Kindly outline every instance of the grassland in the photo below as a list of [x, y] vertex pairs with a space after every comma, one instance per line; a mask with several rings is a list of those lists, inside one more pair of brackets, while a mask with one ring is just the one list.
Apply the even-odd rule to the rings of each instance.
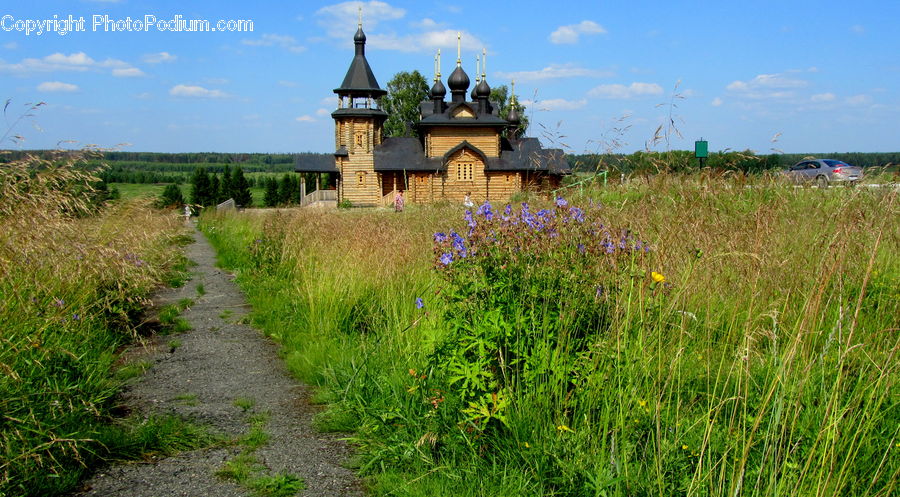
[[119, 348], [137, 338], [133, 326], [152, 290], [163, 282], [180, 280], [186, 262], [179, 247], [184, 228], [177, 216], [152, 210], [147, 201], [131, 200], [108, 206], [91, 204], [91, 191], [83, 187], [94, 179], [78, 168], [77, 160], [60, 163], [14, 162], [0, 170], [0, 379], [0, 495], [55, 495], [71, 491], [90, 468], [109, 460], [136, 459], [211, 443], [212, 438], [202, 429], [172, 417], [122, 418], [115, 397], [125, 381], [147, 368], [146, 364], [118, 364]]
[[[900, 487], [900, 360], [900, 208], [895, 190], [861, 188], [807, 189], [765, 181], [661, 175], [623, 185], [579, 192], [563, 208], [532, 198], [531, 213], [543, 206], [555, 213], [553, 233], [526, 230], [518, 203], [512, 213], [475, 214], [472, 235], [462, 237], [470, 256], [434, 239], [434, 233], [467, 232], [462, 206], [414, 206], [401, 214], [374, 211], [265, 213], [203, 216], [202, 227], [253, 303], [253, 322], [281, 344], [287, 365], [298, 377], [319, 387], [318, 399], [329, 406], [318, 422], [323, 429], [354, 430], [359, 449], [358, 467], [374, 495], [540, 495], [569, 496], [654, 495], [894, 495]], [[574, 231], [573, 205], [581, 207], [588, 222], [625, 230], [651, 248], [608, 256], [578, 241], [594, 231]]]

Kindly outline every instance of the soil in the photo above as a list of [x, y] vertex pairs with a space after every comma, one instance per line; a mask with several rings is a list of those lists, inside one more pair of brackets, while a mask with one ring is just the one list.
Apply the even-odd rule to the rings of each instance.
[[[181, 334], [155, 337], [126, 353], [131, 361], [138, 357], [153, 364], [140, 379], [125, 390], [123, 401], [130, 409], [144, 414], [157, 413], [178, 415], [205, 425], [231, 439], [249, 431], [248, 412], [234, 404], [237, 399], [250, 399], [255, 403], [249, 412], [268, 412], [270, 416], [265, 428], [271, 439], [253, 454], [272, 474], [287, 473], [303, 478], [305, 487], [300, 496], [363, 496], [360, 483], [351, 470], [344, 466], [352, 451], [338, 434], [320, 434], [312, 425], [312, 418], [320, 410], [309, 402], [310, 388], [291, 377], [277, 354], [277, 346], [256, 330], [240, 322], [250, 309], [244, 296], [233, 282], [233, 275], [217, 267], [215, 252], [200, 232], [194, 229], [194, 242], [186, 248], [186, 256], [198, 265], [192, 269], [193, 277], [183, 288], [163, 290], [153, 299], [156, 308], [188, 298], [196, 302], [181, 314], [193, 328]], [[181, 453], [175, 456], [146, 462], [116, 465], [99, 470], [84, 486], [79, 496], [165, 497], [172, 496], [222, 497], [252, 495], [250, 490], [216, 476], [215, 472], [241, 451], [241, 445], [227, 445]], [[200, 284], [206, 292], [201, 297], [196, 290]], [[170, 346], [176, 339], [181, 346]]]

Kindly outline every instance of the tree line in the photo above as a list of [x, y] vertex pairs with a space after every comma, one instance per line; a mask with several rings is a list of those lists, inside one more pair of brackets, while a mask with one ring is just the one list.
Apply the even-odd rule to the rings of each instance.
[[[883, 167], [900, 164], [900, 153], [839, 153], [817, 154], [757, 154], [749, 150], [743, 151], [712, 152], [703, 162], [702, 167], [721, 171], [738, 171], [748, 174], [752, 174], [785, 168], [809, 157], [837, 159], [862, 168]], [[586, 172], [608, 171], [613, 174], [650, 174], [660, 172], [673, 172], [678, 173], [699, 170], [702, 166], [691, 150], [674, 150], [665, 152], [654, 152], [640, 151], [629, 154], [568, 154], [566, 158], [573, 171]]]
[[[227, 165], [222, 174], [210, 173], [204, 168], [200, 167], [196, 168], [191, 180], [190, 203], [199, 207], [207, 207], [216, 205], [229, 199], [233, 199], [238, 206], [247, 207], [252, 205], [252, 196], [248, 182], [244, 175], [242, 168], [237, 167], [232, 170]], [[163, 191], [156, 204], [161, 207], [177, 207], [185, 203], [180, 189], [177, 184], [169, 184]]]

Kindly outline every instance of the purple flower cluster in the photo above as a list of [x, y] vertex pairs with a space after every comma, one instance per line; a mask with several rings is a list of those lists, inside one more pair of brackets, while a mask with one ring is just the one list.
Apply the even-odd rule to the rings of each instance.
[[629, 230], [612, 231], [596, 220], [597, 210], [593, 209], [589, 211], [572, 205], [562, 197], [557, 197], [554, 202], [555, 209], [541, 209], [534, 212], [528, 204], [523, 202], [517, 212], [511, 204], [507, 204], [500, 215], [495, 215], [492, 205], [487, 201], [474, 212], [466, 210], [463, 217], [468, 229], [465, 237], [454, 231], [447, 234], [440, 232], [434, 233], [436, 264], [440, 267], [450, 266], [453, 262], [473, 256], [496, 254], [498, 250], [517, 254], [558, 252], [568, 250], [585, 257], [594, 254], [612, 255], [617, 253], [648, 252], [650, 247], [644, 242], [635, 238]]
[[142, 267], [145, 263], [138, 255], [134, 253], [128, 252], [122, 257], [125, 261], [130, 263], [137, 267]]

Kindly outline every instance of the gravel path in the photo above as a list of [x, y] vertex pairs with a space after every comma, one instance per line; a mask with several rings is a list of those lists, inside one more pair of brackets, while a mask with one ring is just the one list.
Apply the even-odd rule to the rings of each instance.
[[[206, 424], [230, 437], [246, 433], [249, 428], [246, 411], [234, 405], [236, 399], [250, 399], [255, 403], [251, 411], [271, 413], [264, 430], [271, 435], [268, 442], [253, 454], [273, 473], [287, 473], [303, 478], [306, 488], [300, 496], [327, 496], [362, 495], [361, 487], [353, 472], [342, 466], [351, 450], [333, 434], [318, 433], [310, 423], [317, 409], [309, 403], [309, 388], [290, 377], [277, 354], [277, 347], [257, 331], [238, 322], [249, 310], [248, 304], [228, 273], [216, 267], [215, 252], [201, 233], [194, 230], [195, 242], [186, 248], [188, 258], [197, 263], [193, 279], [180, 289], [165, 290], [156, 297], [155, 305], [162, 306], [188, 297], [196, 302], [181, 315], [192, 325], [192, 330], [178, 335], [156, 337], [152, 343], [128, 353], [154, 363], [141, 379], [125, 392], [125, 404], [141, 412], [173, 413]], [[215, 476], [215, 472], [242, 450], [239, 445], [186, 452], [154, 462], [117, 465], [102, 469], [86, 483], [80, 496], [112, 496], [145, 497], [191, 496], [207, 497], [252, 495], [250, 490]], [[176, 339], [182, 344], [173, 350], [168, 344]], [[197, 285], [203, 285], [206, 294], [198, 296]]]

